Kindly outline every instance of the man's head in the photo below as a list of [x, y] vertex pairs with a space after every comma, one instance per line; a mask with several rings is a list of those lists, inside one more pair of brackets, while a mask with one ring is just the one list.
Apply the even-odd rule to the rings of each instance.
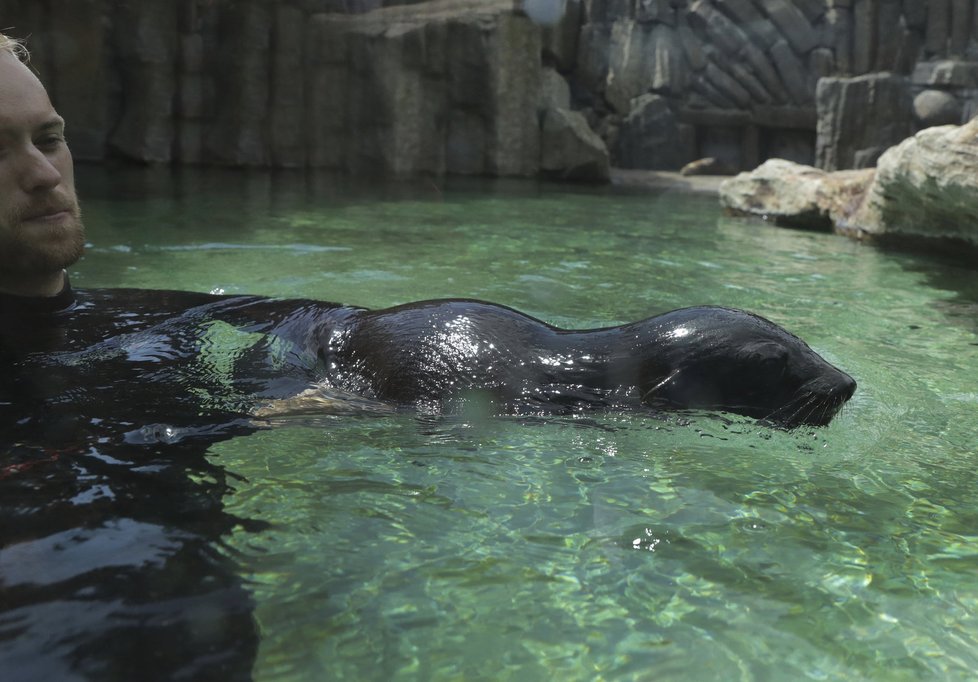
[[55, 294], [63, 281], [60, 271], [78, 260], [84, 248], [84, 233], [74, 187], [72, 159], [64, 138], [64, 122], [54, 109], [42, 84], [25, 64], [27, 53], [20, 43], [0, 33], [0, 291], [25, 294]]

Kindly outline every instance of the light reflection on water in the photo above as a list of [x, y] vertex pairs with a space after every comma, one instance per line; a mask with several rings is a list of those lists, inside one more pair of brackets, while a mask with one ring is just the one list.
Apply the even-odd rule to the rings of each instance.
[[976, 467], [978, 358], [976, 273], [950, 263], [877, 251], [840, 238], [721, 218], [710, 198], [586, 191], [530, 184], [346, 191], [295, 176], [202, 174], [193, 180], [131, 179], [123, 202], [90, 179], [86, 212], [93, 249], [72, 278], [80, 286], [141, 286], [311, 297], [373, 307], [442, 296], [484, 297], [567, 327], [604, 326], [698, 303], [749, 308], [787, 327], [859, 381], [858, 393], [828, 429], [786, 433], [703, 415], [661, 420], [613, 414], [571, 419], [486, 419], [477, 408], [457, 418], [312, 416], [212, 447], [212, 461], [241, 477], [226, 504], [230, 513], [273, 523], [267, 532], [237, 531], [226, 540], [252, 584], [263, 637], [255, 670], [257, 679], [711, 680], [716, 679], [968, 679], [978, 667], [978, 527]]

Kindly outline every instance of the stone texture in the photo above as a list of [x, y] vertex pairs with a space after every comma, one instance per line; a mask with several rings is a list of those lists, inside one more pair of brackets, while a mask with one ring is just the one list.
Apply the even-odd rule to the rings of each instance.
[[600, 94], [604, 92], [609, 68], [609, 45], [613, 30], [611, 24], [588, 23], [582, 27], [578, 40], [575, 76], [584, 88], [590, 92]]
[[533, 176], [541, 169], [541, 121], [539, 115], [546, 92], [564, 108], [569, 107], [567, 85], [555, 70], [541, 67], [541, 31], [527, 16], [503, 12], [483, 2], [477, 12], [454, 12], [448, 3], [427, 5], [428, 13], [399, 7], [355, 16], [321, 15], [307, 29], [306, 117], [309, 136], [308, 165], [339, 168], [358, 175], [465, 174]]
[[901, 4], [903, 15], [906, 19], [908, 26], [915, 29], [923, 29], [926, 25], [928, 13], [928, 4], [926, 0], [902, 0]]
[[808, 69], [810, 76], [811, 89], [813, 92], [819, 78], [832, 76], [836, 71], [835, 57], [833, 51], [827, 48], [817, 48], [809, 55]]
[[221, 6], [218, 27], [222, 48], [219, 53], [216, 75], [217, 88], [215, 120], [206, 134], [206, 152], [208, 160], [221, 164], [237, 166], [261, 166], [269, 162], [268, 140], [266, 135], [268, 115], [270, 72], [270, 49], [272, 14], [267, 3], [260, 0], [241, 0], [233, 6]]
[[570, 110], [571, 106], [571, 98], [570, 89], [568, 84], [564, 77], [553, 68], [544, 68], [541, 74], [541, 104], [544, 109], [551, 108]]
[[[435, 113], [446, 107], [447, 91], [430, 88], [424, 72], [424, 24], [403, 24], [394, 22], [381, 27], [365, 26], [351, 37], [350, 107], [347, 131], [347, 168], [356, 175], [406, 175], [418, 173], [438, 174], [444, 169], [443, 122]], [[374, 28], [381, 28], [379, 34], [374, 33]]]
[[565, 180], [596, 182], [605, 182], [609, 179], [610, 165], [608, 151], [603, 141], [589, 126], [583, 114], [560, 108], [549, 108], [544, 112], [542, 129], [540, 169], [546, 175]]
[[679, 124], [666, 99], [658, 95], [646, 94], [637, 99], [631, 112], [623, 121], [618, 132], [614, 155], [615, 165], [624, 168], [635, 168], [657, 170], [678, 169], [691, 159], [692, 153], [679, 129]]
[[752, 44], [747, 44], [744, 49], [743, 56], [746, 62], [763, 85], [766, 92], [770, 94], [772, 100], [777, 103], [785, 104], [790, 102], [792, 98], [782, 81], [774, 64], [768, 56]]
[[498, 17], [488, 43], [490, 71], [489, 87], [492, 100], [488, 160], [489, 173], [501, 176], [535, 175], [539, 169], [540, 147], [540, 129], [537, 115], [541, 78], [539, 55], [541, 50], [540, 35], [531, 22], [523, 17], [502, 14]]
[[865, 74], [872, 70], [877, 49], [878, 25], [877, 16], [878, 0], [853, 0], [852, 17], [852, 71], [856, 74]]
[[696, 108], [708, 108], [717, 107], [721, 109], [738, 110], [738, 105], [716, 88], [708, 79], [707, 74], [704, 72], [693, 82], [692, 87], [694, 95], [700, 95], [700, 98], [691, 98], [691, 107]]
[[796, 7], [797, 6], [813, 26], [817, 21], [825, 15], [828, 3], [824, 0], [795, 0]]
[[948, 60], [922, 62], [918, 63], [912, 74], [911, 80], [916, 85], [964, 88], [978, 88], [978, 62], [964, 62]]
[[[768, 49], [782, 37], [768, 18], [764, 16], [755, 4], [750, 0], [723, 0], [719, 7], [734, 23], [737, 27], [747, 33], [751, 43], [763, 50]], [[705, 0], [697, 0], [690, 9], [691, 14], [708, 15], [714, 8]]]
[[890, 71], [896, 69], [898, 57], [904, 37], [901, 14], [902, 10], [900, 0], [879, 0], [877, 7], [877, 40], [876, 53], [873, 61], [874, 69], [878, 71]]
[[920, 33], [906, 25], [905, 17], [901, 17], [895, 31], [897, 38], [897, 49], [891, 69], [897, 73], [908, 74], [912, 72], [920, 56], [923, 39]]
[[[690, 133], [684, 132], [682, 161], [712, 153], [746, 166], [774, 152], [800, 158], [808, 156], [817, 79], [847, 73], [887, 69], [914, 74], [914, 93], [938, 89], [957, 99], [963, 117], [978, 109], [978, 14], [975, 0], [542, 0], [538, 3], [525, 0], [223, 0], [0, 0], [4, 22], [31, 36], [34, 60], [60, 109], [69, 117], [73, 148], [77, 157], [99, 159], [109, 150], [143, 161], [325, 167], [360, 173], [456, 173], [533, 175], [539, 168], [545, 111], [581, 107], [618, 156], [620, 127], [647, 94], [665, 95], [676, 118], [669, 131], [696, 131], [699, 149], [689, 152]], [[851, 102], [820, 110], [820, 158], [845, 165], [871, 164], [914, 116], [911, 98], [885, 95], [888, 86], [877, 84]], [[951, 119], [930, 91], [917, 102], [918, 126]], [[530, 20], [545, 9], [552, 15], [545, 26]], [[851, 135], [834, 132], [833, 126], [853, 129]]]
[[950, 238], [978, 245], [978, 118], [963, 126], [940, 126], [926, 129], [887, 151], [879, 160], [876, 176], [861, 210], [843, 227], [852, 232], [886, 236], [945, 239]]
[[583, 0], [585, 14], [590, 22], [599, 23], [610, 23], [621, 17], [626, 17], [631, 15], [634, 0]]
[[677, 19], [676, 14], [676, 9], [669, 0], [635, 0], [635, 20], [641, 23], [662, 23], [672, 27], [676, 26]]
[[449, 114], [446, 147], [446, 171], [451, 174], [464, 175], [478, 175], [485, 174], [487, 166], [487, 157], [488, 139], [486, 122], [482, 116], [463, 110], [452, 110]]
[[705, 0], [701, 0], [691, 5], [689, 17], [690, 25], [712, 46], [718, 49], [729, 58], [734, 58], [740, 54], [742, 46], [751, 41], [741, 28]]
[[880, 152], [902, 140], [912, 132], [912, 104], [907, 80], [903, 77], [890, 74], [873, 74], [849, 79], [837, 78], [823, 78], [818, 83], [816, 94], [816, 105], [818, 116], [816, 131], [816, 166], [826, 170], [835, 170], [861, 167], [872, 164]]
[[693, 71], [699, 71], [705, 68], [707, 63], [707, 59], [701, 43], [698, 37], [689, 25], [684, 15], [681, 19], [677, 28], [677, 34], [688, 64]]
[[950, 35], [950, 0], [926, 0], [927, 10], [925, 41], [925, 49], [927, 55], [940, 58], [947, 55], [948, 42]]
[[817, 46], [817, 34], [812, 25], [801, 10], [794, 3], [781, 0], [760, 0], [761, 5], [772, 22], [777, 28], [797, 55], [805, 55]]
[[830, 173], [808, 166], [781, 159], [770, 159], [752, 171], [740, 174], [721, 183], [719, 192], [721, 206], [730, 213], [757, 217], [783, 226], [828, 231], [838, 222], [844, 221], [856, 210], [874, 175], [873, 169]]
[[303, 70], [304, 58], [304, 14], [297, 8], [284, 5], [275, 8], [271, 55], [272, 59], [270, 92], [271, 98], [269, 109], [269, 143], [271, 164], [279, 167], [302, 167], [306, 165], [305, 87]]
[[[714, 86], [718, 87], [727, 97], [739, 106], [746, 106], [740, 95], [740, 90], [747, 90], [753, 100], [759, 103], [767, 103], [771, 101], [786, 102], [789, 97], [777, 74], [775, 67], [757, 44], [759, 39], [763, 45], [770, 39], [771, 46], [778, 40], [777, 33], [766, 20], [745, 0], [739, 0], [722, 8], [730, 10], [734, 19], [729, 18], [705, 1], [694, 3], [689, 16], [692, 27], [702, 36], [702, 40], [713, 50], [714, 60], [730, 72], [741, 88], [733, 88], [713, 73], [708, 76]], [[772, 30], [760, 38], [756, 28], [759, 24]], [[742, 75], [748, 73], [749, 83]], [[738, 25], [735, 21], [739, 22], [752, 21]], [[760, 88], [755, 87], [756, 83], [762, 84]]]
[[748, 108], [751, 102], [751, 96], [749, 92], [737, 79], [726, 72], [715, 63], [711, 62], [707, 67], [704, 74], [707, 81], [727, 98], [740, 108]]
[[[839, 75], [850, 75], [853, 71], [853, 56], [851, 46], [852, 18], [848, 7], [839, 7], [834, 4], [828, 13], [826, 22], [833, 39], [832, 47], [834, 51]], [[911, 0], [916, 3], [920, 0]]]
[[173, 102], [176, 91], [176, 73], [179, 48], [178, 31], [178, 17], [175, 5], [168, 0], [128, 0], [117, 5], [114, 41], [119, 45], [123, 99], [120, 119], [110, 139], [111, 146], [119, 154], [131, 159], [147, 162], [169, 162], [172, 157], [174, 142]]
[[346, 154], [345, 143], [349, 109], [347, 99], [335, 94], [349, 92], [349, 73], [347, 69], [347, 37], [338, 27], [323, 16], [316, 16], [306, 27], [306, 47], [305, 93], [306, 108], [307, 162], [309, 166], [336, 170], [345, 169]]
[[53, 75], [48, 84], [49, 93], [56, 108], [69, 124], [72, 155], [79, 160], [97, 160], [105, 157], [108, 132], [112, 119], [110, 112], [111, 70], [107, 48], [109, 43], [106, 28], [101, 19], [107, 9], [104, 0], [79, 0], [50, 15], [50, 60], [47, 65]]
[[972, 0], [951, 0], [950, 15], [950, 25], [949, 54], [954, 57], [961, 57], [965, 55], [972, 29]]
[[621, 20], [613, 24], [608, 71], [605, 90], [607, 102], [619, 113], [627, 114], [631, 107], [631, 100], [650, 90], [663, 93], [680, 93], [685, 90], [689, 78], [688, 68], [676, 29], [660, 24], [648, 26], [631, 20]]
[[644, 49], [644, 35], [648, 28], [630, 19], [620, 19], [613, 24], [608, 52], [608, 70], [604, 89], [606, 99], [614, 110], [622, 114], [627, 114], [630, 108], [631, 100], [648, 90], [648, 71], [646, 55]]
[[752, 104], [768, 104], [772, 102], [772, 97], [767, 91], [748, 66], [741, 62], [734, 62], [728, 66], [729, 72], [733, 77], [750, 95]]
[[808, 87], [808, 75], [804, 66], [785, 41], [780, 41], [771, 48], [772, 59], [784, 85], [790, 94], [793, 101], [798, 104], [812, 103], [814, 94]]

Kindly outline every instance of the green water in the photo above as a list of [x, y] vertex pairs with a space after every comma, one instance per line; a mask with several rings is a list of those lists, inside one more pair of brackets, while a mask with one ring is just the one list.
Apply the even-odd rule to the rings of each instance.
[[302, 418], [212, 447], [211, 460], [240, 477], [226, 503], [229, 513], [272, 522], [271, 531], [236, 531], [225, 540], [255, 596], [262, 640], [254, 671], [257, 680], [971, 680], [978, 667], [978, 274], [963, 263], [881, 251], [830, 235], [786, 230], [720, 216], [713, 198], [528, 184], [418, 183], [370, 190], [300, 175], [113, 173], [79, 169], [92, 248], [71, 274], [76, 287], [138, 286], [312, 297], [374, 307], [445, 295], [482, 298], [509, 305], [559, 325], [584, 327], [624, 322], [687, 305], [710, 303], [751, 309], [787, 327], [859, 381], [859, 391], [829, 428], [787, 433], [705, 415], [657, 420], [631, 414], [523, 420], [464, 415], [446, 419], [323, 417]]

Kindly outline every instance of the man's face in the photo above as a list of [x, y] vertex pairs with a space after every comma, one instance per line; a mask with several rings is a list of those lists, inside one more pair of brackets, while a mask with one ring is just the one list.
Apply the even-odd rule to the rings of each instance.
[[56, 113], [40, 81], [12, 55], [0, 52], [0, 285], [56, 272], [72, 264], [81, 256], [84, 246], [84, 233], [74, 187], [72, 159], [64, 138], [64, 122]]

